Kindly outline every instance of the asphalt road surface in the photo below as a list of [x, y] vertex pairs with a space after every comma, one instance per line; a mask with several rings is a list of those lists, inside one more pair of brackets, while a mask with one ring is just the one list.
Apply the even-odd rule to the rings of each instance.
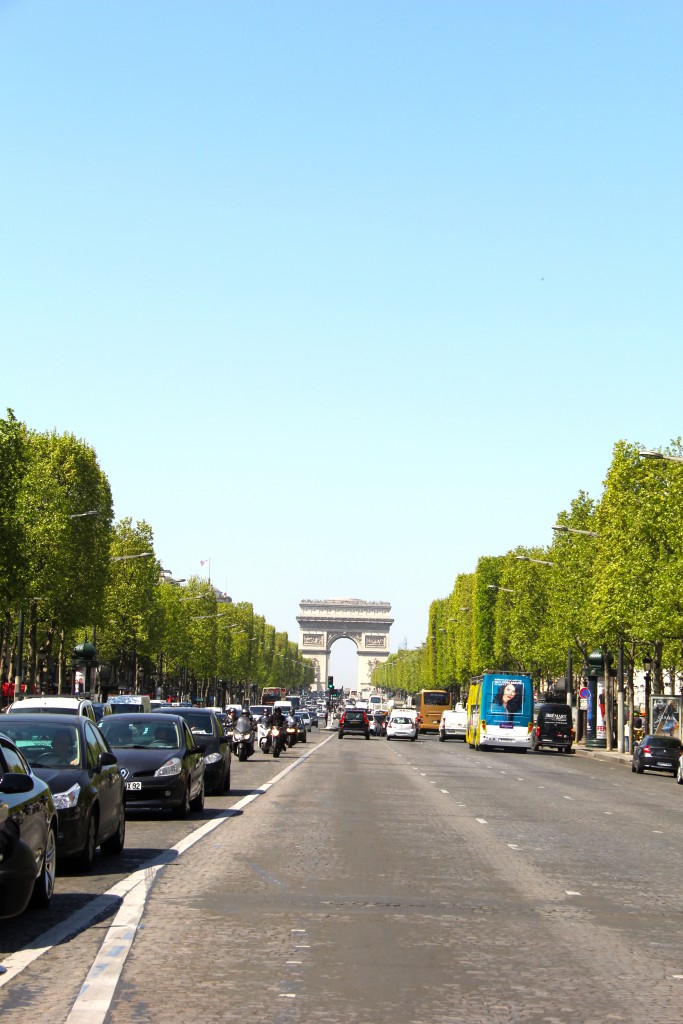
[[[129, 822], [126, 854], [121, 860], [98, 858], [91, 876], [62, 875], [49, 914], [33, 912], [0, 925], [0, 961], [10, 970], [0, 981], [0, 1011], [5, 1021], [126, 1024], [240, 1020], [273, 1024], [390, 1024], [589, 1022], [679, 1021], [683, 979], [678, 946], [682, 903], [676, 878], [677, 856], [683, 837], [683, 790], [668, 776], [635, 776], [622, 764], [549, 753], [474, 752], [461, 742], [366, 740], [313, 731], [310, 741], [276, 760], [259, 755], [233, 767], [233, 793], [207, 799], [205, 812], [184, 822], [148, 815]], [[208, 821], [215, 827], [189, 848], [184, 847]]]

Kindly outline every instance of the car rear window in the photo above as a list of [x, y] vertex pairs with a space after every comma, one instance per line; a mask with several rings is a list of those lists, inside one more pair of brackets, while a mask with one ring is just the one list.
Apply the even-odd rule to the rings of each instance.
[[346, 711], [346, 721], [355, 720], [364, 720], [365, 712], [361, 710], [356, 711]]
[[681, 746], [680, 741], [676, 738], [668, 736], [658, 735], [653, 735], [647, 738], [650, 744], [666, 748], [677, 749]]

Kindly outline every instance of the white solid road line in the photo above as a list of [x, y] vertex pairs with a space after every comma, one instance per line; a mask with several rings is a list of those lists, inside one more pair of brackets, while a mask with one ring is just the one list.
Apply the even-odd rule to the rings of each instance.
[[[122, 880], [71, 915], [64, 921], [45, 932], [42, 937], [43, 945], [27, 947], [5, 958], [3, 962], [6, 972], [0, 976], [0, 988], [6, 985], [41, 956], [87, 929], [94, 921], [111, 913], [114, 904], [122, 902], [81, 991], [88, 986], [88, 980], [98, 962], [104, 960], [108, 963], [117, 957], [101, 955], [111, 937], [112, 946], [110, 952], [116, 951], [121, 944], [125, 947], [129, 928], [134, 934], [148, 894], [158, 871], [263, 794], [327, 743], [334, 736], [329, 736], [314, 748], [301, 756], [266, 783], [212, 820], [204, 823], [173, 847]], [[102, 1014], [90, 1006], [87, 1018], [73, 1016], [81, 998], [80, 993], [67, 1021], [87, 1020], [91, 1024], [104, 1020], [109, 1003]], [[120, 963], [122, 969], [132, 940], [132, 936]], [[136, 909], [139, 905], [140, 911], [136, 919]], [[115, 980], [121, 975], [119, 970]]]
[[[145, 907], [146, 901], [158, 871], [164, 865], [157, 865], [125, 898], [93, 963], [65, 1024], [103, 1024], [108, 1011]], [[241, 800], [228, 810], [234, 815], [267, 791], [274, 785], [303, 763], [330, 740], [331, 736], [303, 755], [272, 779]], [[206, 823], [171, 849], [179, 856], [224, 822], [226, 818], [222, 817]]]

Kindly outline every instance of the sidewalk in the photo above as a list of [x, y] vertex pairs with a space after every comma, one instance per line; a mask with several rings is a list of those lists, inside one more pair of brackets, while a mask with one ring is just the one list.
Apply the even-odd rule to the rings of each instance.
[[574, 753], [578, 755], [611, 762], [617, 762], [627, 765], [631, 764], [632, 757], [631, 753], [620, 753], [616, 750], [609, 751], [605, 749], [594, 748], [586, 749], [584, 743], [578, 743], [573, 746]]

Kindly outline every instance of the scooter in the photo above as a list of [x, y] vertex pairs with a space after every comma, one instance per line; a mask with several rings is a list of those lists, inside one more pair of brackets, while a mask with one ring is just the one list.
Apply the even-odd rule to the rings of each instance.
[[264, 754], [268, 754], [271, 752], [272, 744], [272, 730], [270, 726], [259, 720], [257, 724], [257, 739], [259, 747]]
[[235, 724], [233, 735], [233, 750], [240, 762], [246, 761], [254, 752], [254, 734], [252, 721], [245, 717], [240, 717]]

